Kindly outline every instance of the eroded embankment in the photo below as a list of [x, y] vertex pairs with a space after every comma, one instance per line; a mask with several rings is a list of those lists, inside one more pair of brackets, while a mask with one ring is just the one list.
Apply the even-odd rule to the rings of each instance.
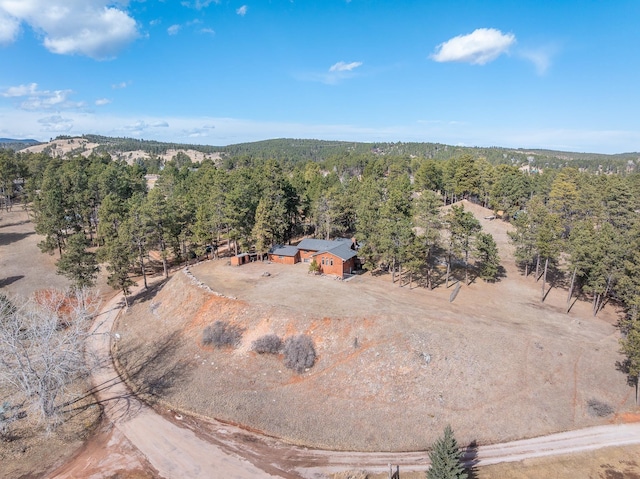
[[[300, 308], [247, 302], [211, 293], [181, 271], [149, 298], [138, 301], [120, 320], [118, 358], [140, 388], [184, 409], [249, 427], [294, 443], [331, 449], [360, 450], [421, 450], [430, 445], [448, 423], [452, 424], [460, 441], [487, 443], [527, 437], [605, 422], [612, 418], [596, 418], [587, 406], [592, 398], [618, 408], [627, 405], [629, 392], [610, 369], [614, 338], [602, 337], [594, 344], [513, 330], [479, 325], [465, 318], [452, 322], [437, 321], [438, 311], [424, 311], [418, 316], [381, 317], [375, 314], [351, 315], [341, 319], [301, 312]], [[269, 332], [284, 338], [302, 333], [313, 336], [318, 356], [315, 367], [300, 375], [285, 368], [279, 355], [259, 355], [250, 350], [252, 341]], [[215, 349], [201, 345], [203, 328], [219, 319], [244, 329], [241, 345], [235, 349]], [[350, 285], [351, 294], [358, 294], [358, 285]], [[223, 274], [235, 274], [231, 268]]]

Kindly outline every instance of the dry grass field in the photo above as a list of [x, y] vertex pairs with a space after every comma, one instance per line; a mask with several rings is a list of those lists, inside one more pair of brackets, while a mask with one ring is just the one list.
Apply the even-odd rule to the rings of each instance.
[[[540, 283], [521, 276], [514, 266], [505, 222], [484, 220], [487, 210], [467, 204], [498, 243], [507, 275], [494, 285], [478, 281], [463, 287], [453, 303], [448, 302], [452, 289], [441, 286], [434, 291], [393, 284], [389, 275], [373, 276], [369, 273], [344, 281], [308, 275], [306, 266], [257, 263], [232, 268], [225, 260], [205, 262], [191, 268], [194, 278], [181, 272], [122, 316], [117, 329], [120, 336], [118, 356], [141, 388], [187, 410], [247, 426], [297, 444], [340, 450], [419, 450], [427, 448], [449, 422], [461, 443], [493, 443], [620, 420], [619, 414], [633, 407], [633, 391], [615, 365], [619, 361], [616, 307], [610, 304], [594, 319], [588, 302], [577, 302], [569, 314], [565, 314], [566, 290], [552, 288], [543, 304], [540, 300]], [[269, 332], [284, 338], [302, 333], [312, 336], [319, 356], [314, 367], [300, 375], [285, 368], [280, 356], [255, 354], [251, 349], [252, 341]], [[217, 320], [226, 321], [243, 329], [242, 343], [235, 349], [215, 349], [201, 345], [203, 329]], [[588, 405], [596, 401], [614, 412], [601, 417]], [[210, 294], [200, 282], [225, 296]]]

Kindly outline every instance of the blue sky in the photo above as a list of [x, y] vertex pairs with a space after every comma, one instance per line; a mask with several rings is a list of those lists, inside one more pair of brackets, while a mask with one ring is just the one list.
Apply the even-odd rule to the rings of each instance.
[[498, 146], [612, 153], [640, 151], [640, 1], [496, 1], [268, 0], [134, 0], [118, 2], [106, 0], [0, 0], [0, 137], [47, 139], [57, 136], [90, 133], [188, 143], [220, 145], [282, 137], [364, 141], [420, 141], [472, 146]]

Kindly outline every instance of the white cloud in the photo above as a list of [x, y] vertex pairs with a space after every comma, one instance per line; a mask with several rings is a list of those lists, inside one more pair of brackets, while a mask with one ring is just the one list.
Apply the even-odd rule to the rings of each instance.
[[126, 11], [112, 6], [114, 2], [107, 0], [0, 0], [0, 23], [3, 33], [0, 37], [15, 39], [15, 26], [25, 22], [42, 38], [44, 46], [54, 54], [79, 54], [100, 60], [112, 58], [123, 48], [139, 36], [136, 22]]
[[70, 100], [69, 97], [73, 92], [72, 90], [38, 90], [38, 86], [35, 82], [27, 85], [21, 85], [8, 88], [2, 92], [2, 96], [8, 98], [25, 98], [20, 105], [20, 109], [38, 111], [54, 109], [58, 110], [67, 109], [75, 109], [82, 108], [87, 105], [83, 102], [75, 102]]
[[95, 101], [95, 105], [100, 106], [106, 105], [111, 103], [112, 102], [110, 99], [104, 98], [100, 98], [102, 99], [98, 99]]
[[126, 82], [124, 81], [119, 83], [113, 84], [111, 86], [112, 89], [123, 89], [130, 85], [131, 82], [130, 81]]
[[508, 52], [509, 47], [513, 45], [516, 41], [516, 36], [510, 33], [504, 34], [496, 29], [480, 28], [469, 34], [457, 36], [437, 46], [435, 53], [430, 56], [435, 62], [461, 62], [482, 65], [494, 60], [502, 54]]
[[20, 30], [20, 22], [15, 18], [7, 14], [2, 10], [0, 8], [0, 44], [9, 44], [15, 41], [17, 37]]
[[30, 95], [37, 95], [37, 83], [32, 83], [28, 85], [21, 85], [7, 88], [2, 94], [2, 96], [7, 97], [20, 97]]
[[331, 72], [335, 72], [352, 71], [356, 68], [362, 65], [362, 62], [356, 62], [346, 63], [342, 61], [340, 61], [330, 67], [329, 71]]
[[170, 35], [176, 35], [180, 30], [181, 29], [181, 25], [175, 24], [173, 25], [172, 25], [167, 29], [167, 33]]
[[215, 35], [215, 30], [214, 30], [210, 28], [202, 28], [200, 31], [200, 33], [206, 34]]
[[247, 5], [243, 5], [236, 10], [236, 13], [241, 16], [245, 16], [248, 10], [248, 6]]

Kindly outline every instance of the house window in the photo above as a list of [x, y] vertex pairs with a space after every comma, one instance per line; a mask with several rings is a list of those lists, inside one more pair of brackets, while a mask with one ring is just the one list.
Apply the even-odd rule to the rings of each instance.
[[333, 259], [330, 259], [330, 265], [333, 266]]
[[321, 261], [321, 264], [324, 265], [325, 263], [325, 261], [324, 256]]
[[279, 259], [283, 259], [283, 256], [281, 255], [278, 256]]

